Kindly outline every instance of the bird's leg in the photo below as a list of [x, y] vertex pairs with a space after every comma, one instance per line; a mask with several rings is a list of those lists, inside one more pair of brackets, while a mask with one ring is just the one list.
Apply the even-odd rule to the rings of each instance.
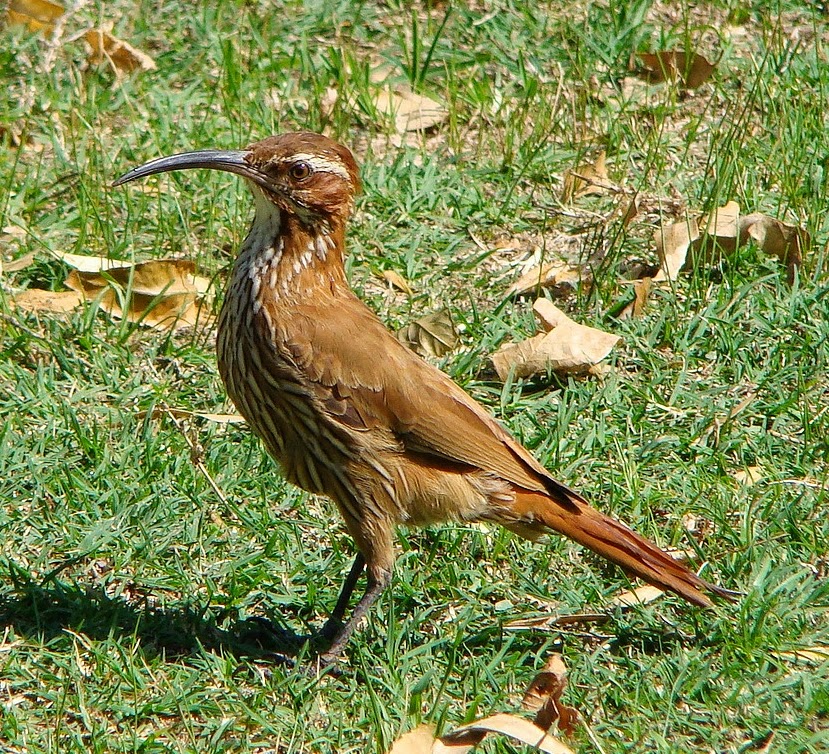
[[[388, 586], [391, 580], [391, 570], [368, 568], [368, 581], [365, 592], [353, 610], [347, 622], [342, 625], [334, 637], [330, 646], [319, 658], [320, 663], [324, 666], [333, 664], [341, 653], [359, 623], [373, 604]], [[348, 583], [355, 571], [360, 556], [358, 556], [342, 592], [345, 593]], [[335, 614], [344, 598], [342, 593], [335, 609]], [[353, 590], [353, 583], [350, 589]]]
[[365, 557], [358, 551], [350, 571], [343, 585], [336, 604], [328, 620], [319, 632], [320, 636], [327, 640], [333, 640], [342, 627], [343, 619], [356, 584], [365, 567]]

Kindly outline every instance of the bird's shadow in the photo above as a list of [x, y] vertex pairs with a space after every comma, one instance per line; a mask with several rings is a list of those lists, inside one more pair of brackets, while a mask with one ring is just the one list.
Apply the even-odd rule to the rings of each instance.
[[239, 658], [262, 659], [291, 666], [313, 638], [261, 618], [230, 620], [226, 628], [218, 627], [214, 613], [192, 605], [162, 606], [152, 604], [146, 599], [130, 601], [120, 596], [109, 596], [101, 586], [89, 587], [52, 579], [45, 583], [33, 581], [26, 575], [13, 571], [11, 588], [0, 594], [0, 628], [12, 627], [16, 633], [48, 643], [68, 630], [81, 633], [94, 639], [105, 639], [115, 636], [138, 639], [145, 654], [161, 654], [174, 658], [200, 654], [206, 651], [232, 655]]

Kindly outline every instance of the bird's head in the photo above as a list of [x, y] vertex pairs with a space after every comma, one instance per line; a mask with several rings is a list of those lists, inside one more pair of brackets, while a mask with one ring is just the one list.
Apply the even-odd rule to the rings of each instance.
[[354, 198], [361, 188], [358, 168], [350, 150], [329, 138], [312, 132], [297, 132], [268, 137], [241, 150], [201, 150], [158, 158], [133, 169], [113, 182], [116, 186], [157, 173], [196, 168], [214, 169], [234, 173], [247, 179], [253, 191], [258, 192], [285, 214], [296, 217], [308, 229], [321, 224], [330, 226], [343, 223], [352, 210]]

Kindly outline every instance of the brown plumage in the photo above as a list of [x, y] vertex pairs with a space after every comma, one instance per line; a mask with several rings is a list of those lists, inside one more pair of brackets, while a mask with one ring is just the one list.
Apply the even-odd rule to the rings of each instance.
[[[397, 524], [420, 525], [449, 520], [496, 522], [531, 540], [551, 530], [569, 537], [652, 584], [675, 592], [696, 605], [710, 606], [706, 591], [726, 595], [630, 529], [590, 507], [582, 496], [559, 482], [452, 380], [399, 343], [349, 288], [343, 266], [345, 225], [360, 185], [357, 165], [348, 149], [317, 133], [292, 133], [265, 139], [241, 151], [208, 150], [161, 158], [128, 172], [117, 184], [159, 172], [197, 167], [214, 168], [243, 175], [254, 195], [257, 213], [236, 261], [218, 324], [218, 367], [231, 399], [293, 484], [335, 500], [359, 551], [326, 630], [333, 639], [326, 660], [340, 653], [356, 623], [389, 582], [394, 559], [393, 532]], [[347, 623], [340, 625], [356, 581], [365, 566], [369, 585]]]

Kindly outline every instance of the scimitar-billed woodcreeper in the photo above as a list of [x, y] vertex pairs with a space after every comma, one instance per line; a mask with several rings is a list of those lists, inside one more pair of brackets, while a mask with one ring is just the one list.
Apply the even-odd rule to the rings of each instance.
[[[219, 371], [231, 399], [291, 482], [312, 493], [326, 495], [336, 503], [359, 552], [324, 631], [331, 642], [321, 661], [332, 662], [345, 646], [354, 628], [391, 580], [395, 525], [423, 525], [444, 521], [493, 521], [532, 541], [550, 531], [560, 532], [651, 584], [676, 593], [697, 606], [711, 606], [707, 592], [728, 596], [629, 528], [590, 507], [583, 497], [557, 480], [479, 405], [447, 376], [400, 343], [350, 289], [344, 270], [345, 228], [361, 183], [357, 166], [350, 150], [322, 135], [302, 132], [269, 137], [242, 150], [204, 150], [158, 158], [119, 177], [116, 185], [166, 171], [205, 167], [242, 175], [255, 199], [255, 218], [235, 262], [219, 318], [217, 346]], [[353, 588], [364, 569], [367, 574], [367, 588], [347, 621], [343, 622]]]

